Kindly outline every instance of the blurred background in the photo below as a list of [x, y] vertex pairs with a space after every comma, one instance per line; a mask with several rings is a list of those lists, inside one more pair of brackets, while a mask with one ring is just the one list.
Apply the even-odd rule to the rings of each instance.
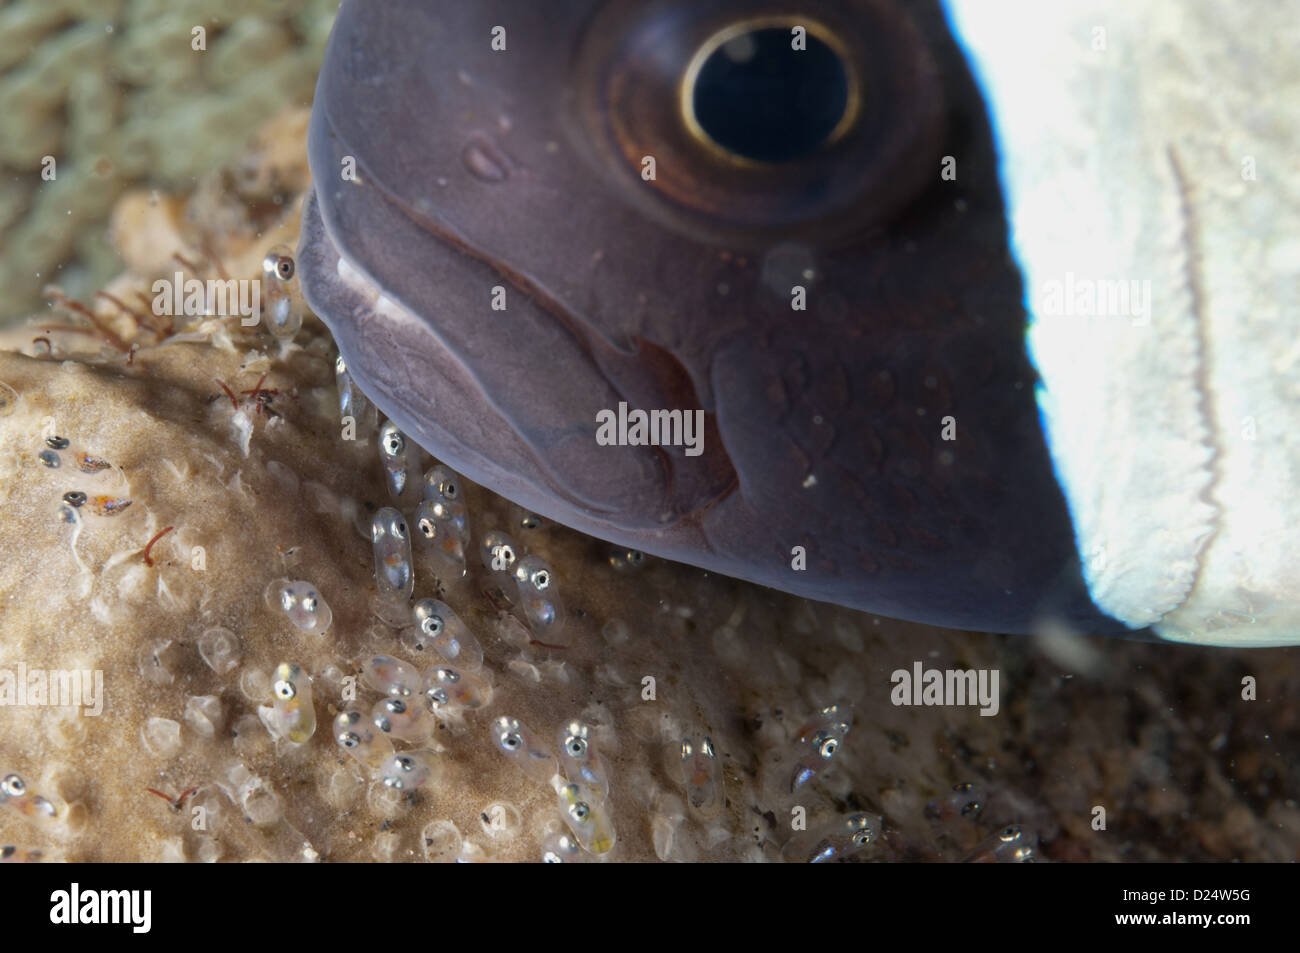
[[[53, 282], [73, 297], [87, 297], [123, 269], [114, 247], [108, 221], [116, 199], [132, 186], [189, 192], [200, 176], [238, 155], [257, 126], [291, 106], [310, 104], [320, 59], [338, 5], [335, 0], [87, 0], [0, 0], [0, 326], [44, 308], [42, 288]], [[196, 26], [202, 28], [205, 51], [194, 50]], [[52, 178], [42, 178], [47, 156], [53, 157]]]

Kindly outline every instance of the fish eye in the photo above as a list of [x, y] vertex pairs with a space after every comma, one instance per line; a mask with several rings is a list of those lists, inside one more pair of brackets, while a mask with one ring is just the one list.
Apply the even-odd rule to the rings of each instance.
[[588, 818], [590, 814], [590, 807], [586, 802], [580, 801], [576, 801], [569, 809], [571, 815], [576, 821], [585, 822]]
[[362, 740], [356, 732], [345, 732], [338, 735], [338, 740], [341, 745], [346, 748], [352, 748], [358, 746]]
[[0, 783], [0, 791], [10, 797], [20, 797], [26, 792], [26, 784], [18, 774], [8, 774]]
[[502, 744], [509, 749], [517, 749], [522, 743], [522, 739], [519, 734], [512, 732], [502, 735]]
[[720, 4], [699, 4], [697, 0], [666, 0], [653, 4], [607, 4], [585, 32], [574, 67], [581, 130], [599, 167], [642, 211], [694, 239], [735, 247], [770, 248], [782, 243], [840, 243], [883, 224], [932, 184], [931, 162], [944, 138], [947, 116], [941, 72], [915, 14], [907, 3], [817, 4], [814, 12], [791, 3], [779, 14], [752, 15], [736, 2], [734, 15], [719, 15]]
[[283, 680], [275, 682], [274, 689], [276, 697], [282, 700], [289, 700], [296, 696], [296, 690], [290, 681]]
[[829, 34], [824, 38], [805, 28], [801, 39], [793, 32], [801, 25], [785, 26], [761, 20], [734, 24], [708, 38], [692, 58], [681, 86], [681, 108], [684, 120], [693, 134], [734, 159], [764, 162], [785, 162], [808, 155], [835, 141], [853, 121], [856, 108], [847, 57], [832, 46]]
[[78, 491], [69, 491], [64, 494], [62, 498], [64, 502], [73, 507], [80, 507], [85, 504], [87, 500], [87, 496], [84, 492]]
[[585, 754], [587, 747], [587, 742], [581, 738], [570, 736], [566, 741], [566, 749], [572, 757], [578, 758]]
[[421, 628], [424, 633], [432, 637], [437, 637], [443, 631], [444, 625], [443, 619], [439, 616], [435, 615], [431, 615], [423, 620], [421, 624]]
[[548, 571], [544, 570], [538, 570], [532, 574], [531, 582], [537, 590], [543, 590], [549, 587], [550, 581], [550, 576]]
[[277, 252], [273, 250], [263, 258], [263, 270], [265, 274], [272, 274], [281, 281], [288, 281], [295, 275], [295, 265], [294, 260], [291, 256]]
[[418, 521], [417, 526], [420, 531], [425, 538], [432, 539], [436, 537], [436, 527], [432, 520], [424, 516]]

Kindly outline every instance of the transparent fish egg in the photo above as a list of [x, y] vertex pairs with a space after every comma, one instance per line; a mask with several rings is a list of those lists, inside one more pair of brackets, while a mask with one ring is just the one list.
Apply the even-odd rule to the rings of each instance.
[[378, 442], [380, 455], [390, 495], [395, 501], [402, 498], [411, 482], [411, 474], [413, 467], [412, 448], [405, 434], [391, 421], [386, 421], [380, 428]]
[[510, 525], [517, 531], [529, 532], [540, 529], [544, 524], [539, 515], [516, 504], [511, 504], [509, 509]]
[[276, 337], [291, 338], [300, 330], [303, 318], [303, 309], [295, 279], [296, 268], [290, 249], [282, 245], [277, 245], [268, 251], [263, 259], [260, 292], [261, 319], [265, 328]]
[[544, 839], [541, 852], [541, 858], [543, 863], [574, 863], [585, 862], [586, 858], [580, 845], [570, 834], [562, 832], [554, 832]]
[[415, 515], [415, 540], [421, 551], [428, 554], [435, 564], [437, 572], [456, 578], [463, 577], [466, 573], [465, 547], [469, 540], [468, 519], [465, 506], [459, 503], [453, 504], [440, 500], [425, 499], [418, 504]]
[[797, 736], [797, 743], [801, 752], [792, 775], [791, 784], [792, 792], [811, 780], [827, 766], [851, 728], [853, 721], [852, 706], [842, 703], [823, 708], [801, 728]]
[[265, 595], [267, 604], [272, 608], [283, 612], [292, 624], [303, 631], [319, 635], [325, 634], [332, 625], [332, 612], [326, 602], [311, 584], [305, 581], [293, 581], [286, 579], [276, 579], [268, 585]]
[[686, 735], [681, 739], [680, 770], [679, 775], [687, 796], [687, 802], [691, 808], [705, 818], [716, 816], [723, 806], [723, 789], [720, 765], [711, 738], [706, 735]]
[[987, 799], [986, 794], [982, 788], [971, 782], [962, 782], [954, 785], [946, 797], [929, 803], [926, 807], [926, 816], [931, 820], [946, 824], [977, 820], [983, 812]]
[[339, 747], [346, 751], [363, 766], [368, 769], [376, 769], [393, 754], [393, 745], [391, 740], [373, 727], [373, 723], [354, 710], [338, 714], [334, 720], [333, 727], [335, 740]]
[[414, 666], [390, 656], [383, 655], [372, 657], [363, 662], [361, 668], [361, 677], [370, 688], [385, 695], [406, 696], [418, 694], [421, 690], [424, 680]]
[[559, 806], [566, 824], [580, 845], [586, 850], [599, 855], [612, 850], [616, 841], [616, 834], [608, 811], [594, 792], [586, 785], [579, 783], [570, 783], [559, 788], [558, 793]]
[[495, 720], [490, 727], [493, 739], [499, 750], [523, 770], [530, 777], [539, 783], [548, 784], [558, 772], [555, 756], [544, 748], [532, 731], [515, 718], [508, 716], [502, 716]]
[[530, 627], [539, 638], [555, 634], [563, 625], [563, 611], [553, 570], [545, 560], [536, 555], [528, 555], [514, 563], [513, 574], [517, 585], [519, 605]]
[[380, 778], [384, 786], [406, 793], [414, 790], [430, 782], [434, 777], [437, 765], [434, 757], [431, 752], [419, 751], [409, 751], [396, 754], [384, 760], [380, 770]]
[[638, 550], [615, 547], [611, 550], [608, 561], [611, 567], [621, 572], [631, 572], [642, 568], [647, 560], [644, 553]]
[[390, 507], [383, 507], [374, 514], [371, 525], [376, 579], [381, 598], [390, 602], [407, 602], [413, 593], [414, 580], [410, 536], [406, 521], [399, 511]]
[[238, 637], [230, 630], [220, 627], [213, 627], [204, 631], [198, 641], [198, 651], [206, 664], [219, 675], [226, 675], [238, 666], [240, 659], [240, 647]]
[[414, 605], [413, 612], [416, 624], [423, 639], [420, 645], [430, 647], [449, 663], [469, 671], [477, 671], [482, 667], [483, 653], [481, 645], [458, 615], [443, 601], [432, 599], [420, 599]]
[[427, 710], [412, 699], [390, 696], [377, 702], [372, 709], [371, 721], [383, 734], [409, 742], [418, 742], [425, 741], [431, 736], [434, 726]]
[[571, 781], [584, 783], [601, 801], [608, 795], [610, 780], [603, 759], [599, 757], [592, 743], [590, 727], [575, 719], [559, 730], [560, 762], [566, 777]]
[[480, 558], [485, 568], [495, 572], [510, 572], [518, 558], [519, 549], [512, 537], [502, 531], [490, 531], [483, 536], [480, 542]]
[[340, 420], [345, 421], [349, 417], [362, 434], [370, 434], [377, 425], [377, 410], [356, 384], [348, 371], [347, 365], [341, 354], [336, 359], [335, 368], [335, 377], [338, 397]]
[[837, 819], [823, 826], [813, 835], [814, 845], [807, 852], [806, 861], [813, 863], [834, 862], [863, 853], [877, 844], [882, 828], [882, 820], [879, 815], [862, 812], [858, 812]]
[[462, 483], [460, 476], [449, 467], [440, 464], [431, 468], [425, 473], [423, 483], [423, 496], [425, 500], [440, 501], [451, 504], [457, 504], [463, 502]]
[[441, 710], [463, 711], [481, 708], [489, 702], [491, 697], [490, 688], [484, 679], [474, 673], [445, 666], [439, 666], [430, 672], [426, 680], [425, 694], [430, 710], [436, 713]]
[[274, 673], [272, 686], [273, 708], [273, 723], [281, 737], [294, 744], [304, 744], [315, 732], [316, 722], [310, 678], [298, 665], [286, 662], [278, 665]]
[[58, 816], [58, 810], [50, 800], [30, 791], [24, 779], [18, 773], [9, 773], [0, 780], [0, 806], [37, 825], [42, 825], [55, 821]]
[[982, 842], [963, 860], [967, 863], [1024, 863], [1035, 862], [1039, 859], [1037, 851], [1037, 836], [1018, 825], [1010, 825], [1000, 829]]

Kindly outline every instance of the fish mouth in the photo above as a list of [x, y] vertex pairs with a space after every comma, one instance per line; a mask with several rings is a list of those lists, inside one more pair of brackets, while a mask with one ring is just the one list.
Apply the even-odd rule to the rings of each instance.
[[[735, 253], [649, 216], [606, 179], [587, 175], [554, 103], [521, 111], [518, 90], [491, 72], [440, 83], [438, 69], [401, 55], [411, 41], [381, 16], [352, 25], [367, 37], [328, 50], [308, 137], [315, 196], [305, 206], [300, 268], [309, 302], [329, 325], [358, 384], [411, 438], [474, 481], [553, 520], [612, 542], [812, 598], [935, 624], [1024, 632], [1053, 611], [1093, 632], [1124, 629], [1097, 611], [1083, 588], [1064, 506], [1042, 442], [1023, 343], [1018, 277], [1000, 252], [1006, 232], [999, 201], [976, 201], [956, 214], [946, 191], [926, 189], [885, 233], [869, 228], [850, 243], [807, 247], [816, 262], [799, 266], [831, 308], [791, 320], [790, 285], [768, 280], [769, 251]], [[623, 407], [703, 412], [704, 452], [695, 458], [648, 446], [599, 446], [597, 416]], [[994, 148], [978, 121], [953, 131], [968, 180], [986, 185]], [[935, 444], [935, 427], [952, 395], [982, 416], [954, 454]], [[490, 120], [513, 103], [509, 135], [480, 118], [458, 129], [410, 116], [461, 116], [468, 103]], [[961, 70], [944, 72], [946, 104], [974, 112], [979, 98]], [[360, 81], [397, 128], [349, 107], [348, 84]], [[960, 301], [936, 286], [949, 275], [967, 285]], [[350, 158], [355, 176], [339, 177]]]

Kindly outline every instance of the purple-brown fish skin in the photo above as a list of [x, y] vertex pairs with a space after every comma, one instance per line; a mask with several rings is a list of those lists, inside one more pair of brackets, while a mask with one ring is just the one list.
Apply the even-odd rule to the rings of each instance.
[[[1009, 251], [993, 143], [981, 100], [936, 3], [806, 3], [808, 20], [826, 24], [849, 52], [865, 102], [856, 126], [831, 146], [780, 167], [739, 165], [682, 135], [673, 88], [692, 51], [730, 21], [787, 9], [772, 3], [447, 3], [344, 0], [329, 44], [313, 110], [309, 146], [315, 188], [304, 208], [299, 264], [308, 301], [331, 329], [356, 383], [404, 432], [460, 473], [549, 518], [613, 542], [809, 597], [911, 620], [992, 631], [1025, 632], [1050, 619], [1093, 633], [1128, 631], [1095, 610], [1080, 576], [1070, 522], [1044, 445], [1024, 341], [1023, 288]], [[598, 413], [628, 408], [704, 410], [703, 453], [688, 457], [681, 447], [601, 446], [595, 438]], [[636, 155], [646, 123], [657, 123], [656, 179], [645, 181]], [[959, 163], [956, 181], [938, 175], [945, 155]], [[807, 310], [791, 310], [793, 285], [805, 287]], [[492, 30], [505, 26], [506, 50], [492, 50]], [[493, 310], [494, 288], [505, 289], [506, 310]]]

